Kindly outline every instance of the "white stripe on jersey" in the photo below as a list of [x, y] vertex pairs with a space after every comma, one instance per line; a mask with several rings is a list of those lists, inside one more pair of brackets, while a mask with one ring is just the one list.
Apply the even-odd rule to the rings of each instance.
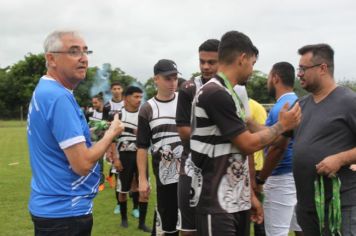
[[173, 124], [171, 125], [176, 125], [176, 122], [174, 117], [170, 117], [168, 118], [160, 118], [153, 120], [152, 120], [149, 122], [151, 130], [158, 126], [162, 125]]
[[153, 140], [154, 139], [163, 137], [168, 136], [175, 136], [173, 135], [177, 136], [179, 134], [176, 132], [159, 132], [152, 135]]
[[133, 129], [137, 129], [137, 124], [135, 125], [131, 123], [129, 123], [126, 121], [122, 121], [125, 127]]
[[155, 152], [159, 150], [159, 149], [165, 145], [166, 145], [174, 143], [181, 142], [181, 140], [179, 136], [174, 137], [164, 138], [159, 141], [158, 142], [153, 144], [152, 146], [153, 152]]
[[208, 157], [213, 158], [218, 157], [223, 155], [227, 155], [233, 153], [239, 153], [239, 151], [230, 143], [220, 144], [212, 145], [214, 144], [205, 143], [195, 140], [191, 140], [190, 143], [191, 149], [196, 152], [207, 155]]
[[209, 118], [204, 109], [201, 108], [197, 106], [195, 108], [195, 113], [196, 117], [203, 118], [207, 118], [207, 119]]

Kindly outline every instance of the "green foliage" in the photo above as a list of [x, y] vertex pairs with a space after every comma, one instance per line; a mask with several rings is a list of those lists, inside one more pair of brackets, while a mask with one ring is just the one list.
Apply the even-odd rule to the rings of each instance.
[[356, 82], [351, 80], [345, 80], [347, 79], [338, 81], [338, 85], [342, 86], [347, 87], [356, 92]]
[[253, 73], [247, 83], [246, 87], [249, 98], [250, 97], [260, 103], [270, 103], [274, 102], [273, 98], [272, 98], [268, 95], [267, 86], [267, 76], [265, 73], [255, 70], [257, 71], [253, 71]]
[[144, 88], [146, 92], [146, 96], [145, 99], [147, 100], [153, 97], [154, 95], [155, 97], [156, 91], [157, 93], [156, 88], [154, 83], [154, 79], [153, 78], [149, 78], [151, 79], [148, 79], [144, 85]]

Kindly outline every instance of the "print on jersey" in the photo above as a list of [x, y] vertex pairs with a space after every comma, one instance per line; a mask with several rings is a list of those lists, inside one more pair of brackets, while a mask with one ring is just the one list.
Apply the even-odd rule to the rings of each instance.
[[197, 167], [191, 159], [191, 154], [189, 154], [189, 156], [186, 161], [185, 166], [185, 173], [192, 178], [191, 186], [190, 191], [190, 206], [193, 207], [197, 206], [202, 189], [203, 182], [203, 178], [201, 173], [201, 169]]
[[161, 160], [159, 164], [159, 176], [160, 180], [164, 185], [174, 183], [178, 182], [177, 181], [179, 176], [180, 160], [183, 150], [183, 146], [179, 145], [172, 150], [170, 145], [164, 145], [159, 151], [160, 154], [161, 152]]
[[[239, 210], [242, 206], [250, 204], [249, 176], [248, 175], [248, 161], [243, 158], [239, 155], [236, 154], [229, 158], [229, 162], [230, 164], [227, 169], [225, 174], [220, 183], [218, 191], [218, 201], [222, 208], [228, 212]], [[241, 196], [241, 198], [237, 198], [236, 196]]]

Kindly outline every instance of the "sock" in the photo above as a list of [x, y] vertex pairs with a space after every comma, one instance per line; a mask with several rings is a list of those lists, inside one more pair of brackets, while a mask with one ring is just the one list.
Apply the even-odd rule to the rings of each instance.
[[122, 220], [126, 220], [127, 222], [127, 201], [123, 201], [125, 202], [119, 202], [120, 205], [121, 217]]
[[148, 203], [146, 202], [139, 202], [139, 225], [143, 225], [145, 224], [145, 220], [146, 216]]
[[132, 195], [133, 203], [133, 208], [136, 209], [139, 207], [139, 192], [132, 192], [131, 195]]

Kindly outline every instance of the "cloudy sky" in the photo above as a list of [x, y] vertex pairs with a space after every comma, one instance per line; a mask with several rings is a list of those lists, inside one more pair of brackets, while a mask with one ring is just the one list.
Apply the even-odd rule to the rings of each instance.
[[270, 0], [266, 1], [256, 0], [243, 1], [239, 0], [86, 0], [0, 0], [0, 67], [11, 65], [21, 59], [28, 53], [42, 53], [42, 43], [47, 34], [56, 29], [75, 29], [82, 32], [88, 45], [94, 52], [90, 59], [90, 66], [99, 66], [107, 62], [142, 81], [147, 80], [153, 73], [153, 65], [161, 58], [174, 59], [184, 78], [189, 78], [192, 73], [198, 71], [198, 46], [207, 39], [212, 38], [220, 39], [223, 33], [230, 30], [238, 30], [248, 35], [260, 51], [260, 56], [255, 68], [267, 73], [274, 62], [288, 61], [297, 67], [299, 58], [296, 50], [306, 44], [325, 42], [330, 44], [335, 49], [336, 79], [356, 79], [356, 1], [338, 0], [339, 1], [314, 0]]

